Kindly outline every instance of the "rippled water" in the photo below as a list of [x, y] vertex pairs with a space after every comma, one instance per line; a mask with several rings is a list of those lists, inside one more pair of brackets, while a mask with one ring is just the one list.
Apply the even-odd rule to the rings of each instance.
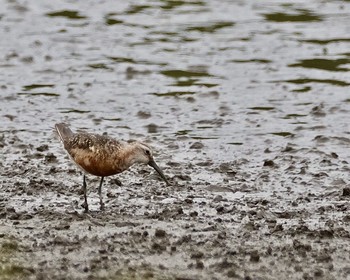
[[[2, 35], [0, 46], [0, 92], [1, 134], [14, 133], [27, 144], [37, 145], [54, 142], [51, 131], [55, 122], [67, 121], [75, 128], [87, 129], [94, 132], [107, 132], [111, 135], [123, 138], [149, 138], [166, 157], [176, 161], [209, 160], [219, 163], [248, 155], [252, 161], [261, 162], [263, 150], [285, 147], [290, 141], [303, 147], [313, 147], [317, 136], [348, 138], [350, 47], [350, 3], [346, 1], [225, 1], [203, 0], [167, 1], [55, 1], [2, 1], [0, 9], [0, 31]], [[325, 145], [324, 149], [349, 156], [348, 148], [343, 145], [332, 147]], [[201, 153], [189, 148], [196, 140], [205, 145]], [[179, 145], [179, 149], [167, 150], [173, 144]]]

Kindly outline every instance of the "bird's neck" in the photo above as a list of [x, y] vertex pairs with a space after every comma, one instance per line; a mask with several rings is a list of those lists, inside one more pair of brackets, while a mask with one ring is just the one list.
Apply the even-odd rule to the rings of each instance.
[[125, 170], [137, 162], [137, 160], [135, 156], [135, 147], [132, 145], [127, 145], [123, 150], [122, 154], [119, 158], [119, 162], [118, 165], [122, 167], [123, 170]]

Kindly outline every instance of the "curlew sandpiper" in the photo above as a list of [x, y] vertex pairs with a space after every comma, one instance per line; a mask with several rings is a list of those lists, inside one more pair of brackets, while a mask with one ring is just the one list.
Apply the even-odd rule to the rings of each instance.
[[138, 141], [128, 142], [113, 139], [111, 137], [87, 133], [74, 133], [67, 124], [60, 123], [55, 125], [56, 131], [71, 159], [84, 171], [83, 180], [84, 204], [85, 212], [88, 212], [87, 194], [86, 173], [101, 177], [98, 191], [100, 202], [100, 209], [104, 210], [104, 204], [101, 192], [104, 177], [114, 175], [124, 171], [134, 164], [140, 163], [147, 164], [154, 168], [165, 182], [169, 184], [163, 172], [154, 161], [151, 148], [146, 144]]

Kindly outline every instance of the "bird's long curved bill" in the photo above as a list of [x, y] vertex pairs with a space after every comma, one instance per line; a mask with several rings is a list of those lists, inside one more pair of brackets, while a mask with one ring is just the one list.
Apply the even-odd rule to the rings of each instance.
[[169, 183], [166, 178], [164, 174], [160, 168], [158, 166], [154, 160], [152, 160], [147, 164], [149, 165], [155, 169], [161, 177], [166, 183], [168, 186], [169, 184]]

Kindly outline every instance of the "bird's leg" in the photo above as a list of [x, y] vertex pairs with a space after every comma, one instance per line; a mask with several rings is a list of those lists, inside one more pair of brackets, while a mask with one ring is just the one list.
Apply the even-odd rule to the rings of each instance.
[[102, 186], [104, 178], [102, 175], [100, 182], [99, 189], [98, 187], [98, 192], [100, 200], [100, 210], [104, 210], [104, 203], [102, 197]]
[[84, 173], [83, 178], [83, 188], [84, 198], [84, 202], [83, 207], [85, 208], [85, 212], [88, 212], [89, 211], [88, 207], [87, 198], [87, 190], [86, 177]]

